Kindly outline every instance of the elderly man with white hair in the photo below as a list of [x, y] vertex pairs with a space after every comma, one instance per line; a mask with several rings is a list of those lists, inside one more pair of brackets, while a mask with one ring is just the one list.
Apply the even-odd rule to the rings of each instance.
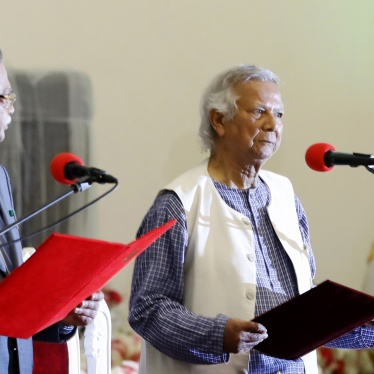
[[[287, 360], [271, 357], [256, 350], [256, 345], [268, 337], [266, 327], [252, 321], [256, 317], [314, 287], [315, 261], [310, 242], [308, 222], [303, 208], [288, 178], [262, 169], [263, 165], [279, 148], [282, 136], [284, 108], [279, 87], [279, 79], [273, 72], [255, 65], [239, 65], [219, 74], [208, 87], [202, 98], [200, 134], [204, 146], [210, 153], [208, 159], [169, 183], [159, 194], [142, 222], [138, 235], [143, 234], [175, 217], [177, 224], [136, 259], [133, 277], [129, 321], [134, 330], [143, 337], [140, 374], [254, 373], [258, 374], [295, 373], [318, 374], [316, 351], [294, 360]], [[374, 331], [365, 325], [332, 342], [331, 346], [349, 348], [365, 348], [374, 346]], [[286, 337], [287, 327], [294, 321], [284, 319], [284, 333]]]

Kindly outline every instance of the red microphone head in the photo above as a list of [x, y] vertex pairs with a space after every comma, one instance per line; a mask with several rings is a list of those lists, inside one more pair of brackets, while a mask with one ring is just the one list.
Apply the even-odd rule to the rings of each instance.
[[65, 166], [70, 163], [75, 163], [83, 166], [84, 164], [82, 160], [77, 156], [71, 153], [65, 152], [57, 155], [52, 159], [50, 166], [50, 171], [55, 180], [61, 183], [70, 185], [76, 181], [65, 178]]
[[326, 152], [331, 151], [335, 151], [335, 149], [332, 145], [325, 143], [317, 143], [310, 146], [307, 150], [305, 156], [305, 160], [308, 166], [315, 171], [324, 172], [332, 170], [335, 166], [328, 167], [325, 163], [324, 159]]

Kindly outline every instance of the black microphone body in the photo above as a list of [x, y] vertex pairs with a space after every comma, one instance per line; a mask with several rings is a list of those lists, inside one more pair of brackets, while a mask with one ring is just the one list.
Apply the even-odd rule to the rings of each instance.
[[74, 180], [78, 178], [87, 177], [92, 179], [96, 182], [100, 184], [109, 183], [117, 183], [118, 181], [116, 178], [108, 174], [104, 171], [100, 169], [92, 167], [86, 167], [76, 162], [70, 162], [65, 165], [64, 172], [66, 179], [70, 180]]
[[335, 165], [348, 165], [352, 167], [363, 166], [370, 166], [374, 165], [374, 156], [369, 154], [353, 153], [351, 154], [336, 152], [330, 150], [325, 153], [324, 158], [324, 162], [327, 167], [331, 167]]

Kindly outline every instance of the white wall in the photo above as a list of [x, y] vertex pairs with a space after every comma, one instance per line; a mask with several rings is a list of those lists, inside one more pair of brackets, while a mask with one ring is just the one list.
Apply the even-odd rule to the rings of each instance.
[[[293, 0], [158, 0], [62, 1], [37, 0], [4, 3], [0, 24], [1, 46], [8, 67], [27, 69], [73, 69], [86, 72], [92, 78], [95, 101], [95, 116], [93, 126], [95, 165], [120, 179], [120, 188], [98, 204], [98, 232], [94, 234], [97, 238], [121, 242], [132, 241], [141, 220], [160, 187], [205, 156], [201, 154], [197, 136], [198, 120], [198, 105], [201, 92], [213, 75], [225, 68], [241, 62], [256, 63], [274, 70], [282, 79], [283, 100], [286, 108], [285, 127], [282, 147], [266, 167], [290, 177], [309, 217], [318, 268], [317, 282], [328, 278], [355, 288], [361, 288], [365, 269], [365, 262], [374, 238], [374, 176], [363, 168], [336, 167], [331, 173], [318, 173], [308, 169], [304, 161], [305, 149], [314, 142], [329, 142], [342, 152], [374, 152], [373, 135], [374, 67], [374, 3], [370, 0], [297, 1]], [[124, 294], [128, 295], [131, 270], [129, 266], [116, 279]]]

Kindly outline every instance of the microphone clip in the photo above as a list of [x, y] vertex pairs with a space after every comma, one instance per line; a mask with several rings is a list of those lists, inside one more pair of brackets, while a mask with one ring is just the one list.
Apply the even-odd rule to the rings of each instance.
[[372, 163], [367, 163], [369, 164], [365, 165], [364, 166], [369, 172], [374, 174], [374, 155], [369, 154], [365, 154], [354, 152], [353, 155], [357, 156], [366, 157], [373, 160]]
[[111, 183], [117, 184], [118, 180], [114, 177], [108, 174], [103, 170], [93, 167], [86, 167], [73, 162], [69, 163], [65, 166], [64, 172], [66, 179], [72, 180], [75, 178], [81, 178], [80, 180], [91, 184], [95, 182], [100, 184]]
[[86, 176], [77, 180], [69, 186], [74, 191], [74, 193], [77, 193], [85, 191], [89, 188], [90, 188], [93, 182], [92, 183], [91, 177]]
[[92, 183], [96, 182], [97, 183], [101, 184], [110, 183], [118, 184], [118, 180], [110, 175], [107, 174], [99, 169], [95, 169], [101, 172], [99, 173], [101, 174], [93, 175], [86, 175], [80, 178], [70, 185], [71, 189], [76, 193], [82, 192], [86, 190], [91, 187]]

